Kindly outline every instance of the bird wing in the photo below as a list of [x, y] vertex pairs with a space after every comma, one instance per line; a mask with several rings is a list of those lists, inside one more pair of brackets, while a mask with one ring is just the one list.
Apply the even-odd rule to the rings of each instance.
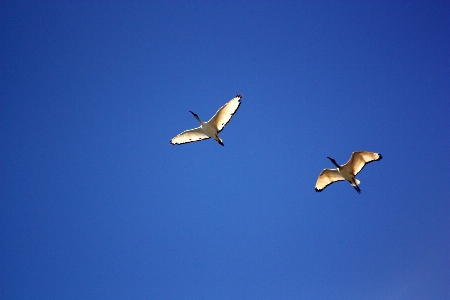
[[239, 100], [243, 97], [241, 93], [237, 95], [232, 99], [219, 109], [216, 113], [208, 122], [209, 123], [214, 126], [217, 127], [218, 132], [221, 132], [223, 129], [231, 119], [233, 115], [237, 110], [239, 108], [241, 101]]
[[346, 165], [350, 166], [351, 170], [354, 175], [356, 175], [363, 169], [365, 165], [371, 162], [380, 160], [382, 159], [382, 155], [378, 153], [365, 151], [357, 151], [352, 153], [351, 157], [347, 163]]
[[173, 145], [177, 144], [181, 144], [199, 141], [202, 140], [210, 138], [203, 131], [200, 127], [198, 127], [194, 129], [187, 130], [174, 137], [174, 138], [169, 141]]
[[342, 176], [337, 169], [324, 169], [320, 174], [317, 180], [315, 187], [316, 192], [321, 192], [324, 188], [333, 183], [339, 181], [346, 180]]

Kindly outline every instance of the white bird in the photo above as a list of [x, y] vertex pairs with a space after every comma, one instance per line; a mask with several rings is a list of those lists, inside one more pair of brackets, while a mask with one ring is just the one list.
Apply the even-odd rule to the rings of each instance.
[[170, 140], [171, 145], [189, 143], [211, 138], [215, 139], [220, 145], [224, 146], [222, 139], [217, 134], [223, 130], [224, 126], [225, 127], [239, 107], [241, 102], [242, 94], [238, 94], [232, 99], [219, 109], [213, 117], [207, 122], [202, 122], [198, 116], [198, 115], [191, 111], [190, 111], [200, 124], [200, 127], [184, 131]]
[[361, 193], [361, 189], [359, 187], [360, 181], [354, 177], [363, 169], [365, 165], [371, 162], [381, 160], [383, 155], [377, 153], [365, 151], [356, 151], [358, 152], [353, 152], [349, 160], [346, 164], [339, 166], [333, 158], [327, 157], [338, 169], [324, 169], [320, 174], [317, 180], [315, 187], [316, 192], [320, 192], [327, 186], [335, 182], [345, 180], [349, 181], [358, 193]]

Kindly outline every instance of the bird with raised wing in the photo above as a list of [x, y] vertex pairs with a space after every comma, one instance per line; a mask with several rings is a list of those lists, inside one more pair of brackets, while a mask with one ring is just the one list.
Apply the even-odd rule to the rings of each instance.
[[382, 159], [382, 155], [378, 153], [365, 151], [357, 151], [353, 152], [349, 160], [346, 164], [339, 166], [333, 158], [327, 157], [338, 169], [324, 169], [320, 174], [317, 180], [315, 187], [316, 192], [320, 192], [326, 187], [334, 182], [346, 180], [350, 182], [350, 183], [358, 193], [361, 193], [361, 189], [359, 187], [360, 181], [354, 177], [363, 169], [365, 165], [371, 162], [380, 160]]
[[213, 117], [207, 122], [202, 122], [198, 116], [198, 115], [191, 111], [190, 111], [200, 124], [200, 126], [196, 128], [184, 131], [173, 138], [169, 141], [172, 145], [189, 143], [207, 139], [212, 138], [216, 140], [220, 145], [224, 146], [222, 139], [218, 135], [228, 123], [234, 114], [238, 109], [241, 103], [242, 94], [238, 94], [232, 99], [219, 109]]

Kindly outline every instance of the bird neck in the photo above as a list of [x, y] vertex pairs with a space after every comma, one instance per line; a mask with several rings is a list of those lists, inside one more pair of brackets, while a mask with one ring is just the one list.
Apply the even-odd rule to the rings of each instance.
[[328, 157], [333, 164], [338, 168], [340, 167], [333, 158]]
[[192, 114], [201, 125], [202, 123], [202, 122], [198, 116], [198, 115], [191, 111], [190, 111]]

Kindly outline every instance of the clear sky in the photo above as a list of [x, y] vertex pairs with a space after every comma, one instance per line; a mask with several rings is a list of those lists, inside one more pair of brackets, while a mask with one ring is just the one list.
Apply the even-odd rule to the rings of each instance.
[[[450, 186], [448, 176], [450, 145], [450, 3], [444, 1], [108, 1], [0, 1], [0, 59], [1, 64], [0, 109], [0, 299], [406, 299], [450, 299]], [[199, 126], [190, 109], [206, 120], [238, 93], [245, 95], [238, 111], [221, 134], [225, 147], [211, 140], [170, 147], [169, 140], [182, 131]], [[313, 189], [321, 169], [333, 167], [327, 155], [343, 165], [356, 149], [380, 152], [384, 159], [369, 165], [358, 175], [363, 193], [359, 194], [346, 182], [334, 183], [318, 194]]]

